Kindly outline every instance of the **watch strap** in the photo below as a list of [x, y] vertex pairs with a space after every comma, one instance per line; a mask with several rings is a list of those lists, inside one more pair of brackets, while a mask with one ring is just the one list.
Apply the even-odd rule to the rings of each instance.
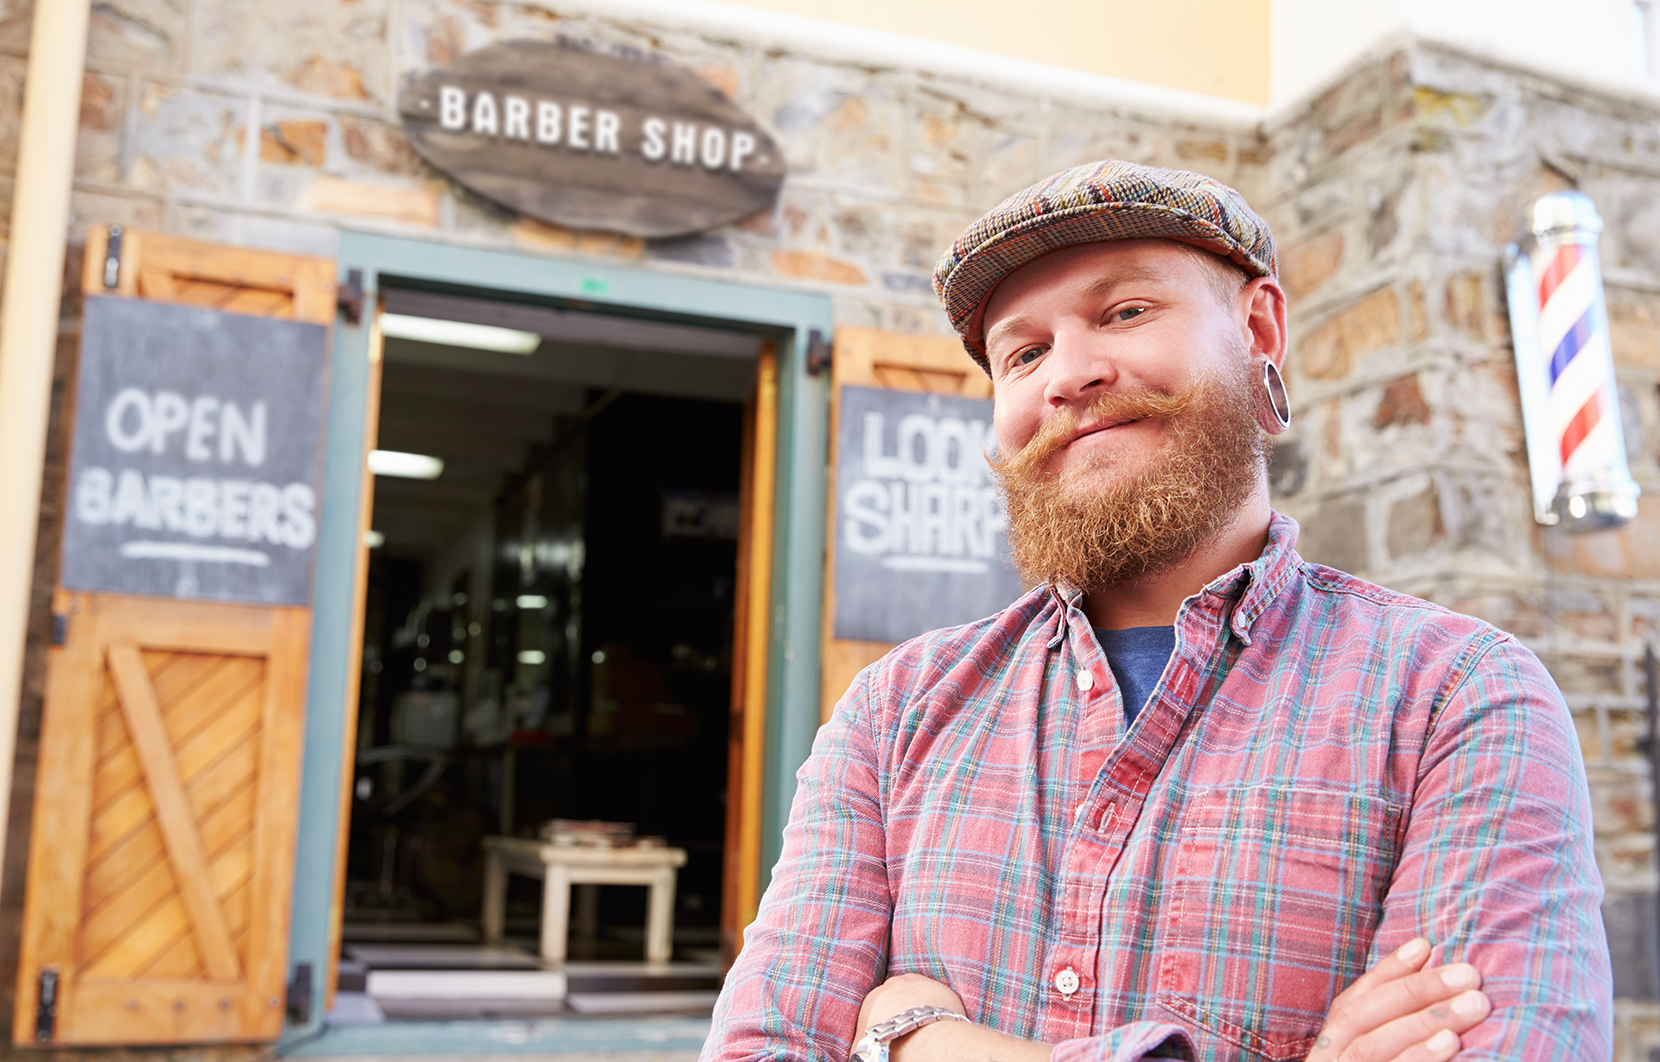
[[852, 1057], [852, 1062], [886, 1062], [889, 1044], [925, 1026], [942, 1020], [969, 1021], [964, 1015], [943, 1007], [927, 1005], [907, 1009], [882, 1022], [872, 1025], [856, 1045]]

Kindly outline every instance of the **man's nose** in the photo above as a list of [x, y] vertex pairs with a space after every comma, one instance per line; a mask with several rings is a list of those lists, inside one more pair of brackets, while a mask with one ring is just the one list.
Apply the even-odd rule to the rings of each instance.
[[1115, 362], [1100, 346], [1095, 337], [1076, 330], [1066, 330], [1055, 335], [1049, 355], [1045, 397], [1050, 404], [1059, 405], [1088, 400], [1101, 390], [1111, 386], [1118, 374]]

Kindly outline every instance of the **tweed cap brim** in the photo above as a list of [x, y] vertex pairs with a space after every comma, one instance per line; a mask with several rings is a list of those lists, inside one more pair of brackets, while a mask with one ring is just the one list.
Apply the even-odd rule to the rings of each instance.
[[1229, 259], [1251, 276], [1274, 276], [1278, 267], [1271, 229], [1234, 188], [1192, 172], [1160, 169], [1114, 160], [1106, 160], [1065, 170], [1016, 193], [966, 229], [936, 265], [933, 286], [969, 354], [989, 374], [983, 327], [984, 307], [999, 283], [1014, 271], [1048, 253], [1075, 244], [1137, 238], [1167, 238], [1189, 243]]

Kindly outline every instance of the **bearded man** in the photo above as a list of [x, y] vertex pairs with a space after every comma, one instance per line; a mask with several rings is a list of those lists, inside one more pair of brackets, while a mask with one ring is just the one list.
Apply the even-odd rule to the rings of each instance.
[[781, 860], [718, 1005], [704, 1059], [947, 1062], [1169, 1058], [1438, 1062], [1445, 1059], [1606, 1059], [1611, 1053], [1611, 979], [1583, 767], [1571, 718], [1553, 682], [1533, 655], [1494, 627], [1300, 559], [1294, 522], [1269, 508], [1264, 440], [1290, 423], [1279, 371], [1288, 343], [1271, 230], [1232, 189], [1199, 175], [1109, 161], [1065, 171], [1013, 196], [964, 232], [936, 269], [936, 288], [971, 357], [993, 378], [998, 461], [1017, 564], [1037, 587], [995, 617], [905, 643], [856, 678], [803, 768]]

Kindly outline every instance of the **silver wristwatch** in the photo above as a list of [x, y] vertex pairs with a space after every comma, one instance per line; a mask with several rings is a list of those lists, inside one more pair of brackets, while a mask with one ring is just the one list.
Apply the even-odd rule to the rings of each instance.
[[890, 1046], [894, 1041], [925, 1026], [941, 1020], [968, 1021], [964, 1015], [948, 1009], [932, 1005], [910, 1008], [884, 1021], [871, 1026], [854, 1047], [850, 1062], [888, 1062]]

